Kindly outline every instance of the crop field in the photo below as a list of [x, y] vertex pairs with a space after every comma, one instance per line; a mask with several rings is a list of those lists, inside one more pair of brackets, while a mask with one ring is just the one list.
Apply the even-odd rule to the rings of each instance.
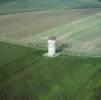
[[[0, 100], [101, 100], [101, 2], [96, 0], [42, 0], [26, 0], [1, 0], [0, 3]], [[51, 36], [55, 36], [57, 41], [57, 52], [60, 52], [58, 56], [51, 58], [44, 56], [47, 52], [47, 39]]]
[[44, 1], [40, 0], [0, 0], [0, 14], [14, 13], [18, 12], [29, 11], [46, 10], [59, 9], [63, 9], [74, 8], [72, 9], [77, 8], [101, 8], [101, 4], [100, 0], [42, 0]]
[[93, 58], [94, 57], [88, 57], [78, 56], [66, 55], [62, 54], [52, 59], [42, 56], [46, 51], [39, 49], [41, 50], [34, 49], [27, 47], [7, 43], [3, 42], [0, 42], [0, 100], [101, 100], [101, 58], [97, 57]]
[[[33, 12], [27, 12], [14, 14], [2, 15], [0, 17], [0, 39], [1, 41], [5, 41], [11, 43], [12, 43], [29, 46], [34, 45], [37, 47], [40, 48], [40, 46], [41, 45], [43, 49], [47, 49], [47, 38], [50, 36], [56, 36], [58, 42], [58, 46], [60, 43], [61, 45], [64, 44], [70, 45], [68, 48], [68, 46], [63, 49], [63, 52], [66, 53], [68, 52], [70, 54], [80, 54], [94, 56], [101, 56], [101, 41], [100, 43], [101, 37], [101, 9], [99, 8], [93, 8], [89, 9], [76, 9], [58, 10], [39, 11]], [[36, 44], [40, 44], [37, 46], [36, 45]], [[42, 45], [39, 43], [43, 43]]]

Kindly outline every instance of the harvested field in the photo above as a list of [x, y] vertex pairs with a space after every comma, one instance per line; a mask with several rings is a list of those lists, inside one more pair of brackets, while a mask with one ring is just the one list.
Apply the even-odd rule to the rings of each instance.
[[93, 9], [81, 9], [55, 10], [44, 11], [32, 12], [27, 12], [14, 14], [2, 15], [0, 17], [0, 40], [12, 43], [23, 45], [30, 46], [29, 44], [32, 44], [43, 43], [43, 45], [46, 45], [47, 43], [47, 39], [48, 37], [53, 35], [57, 37], [58, 43], [59, 44], [67, 43], [68, 45], [69, 43], [73, 46], [69, 47], [65, 47], [63, 51], [66, 53], [67, 51], [71, 54], [85, 54], [93, 56], [101, 56], [101, 41], [100, 43], [101, 37], [101, 9], [95, 8], [91, 8]]

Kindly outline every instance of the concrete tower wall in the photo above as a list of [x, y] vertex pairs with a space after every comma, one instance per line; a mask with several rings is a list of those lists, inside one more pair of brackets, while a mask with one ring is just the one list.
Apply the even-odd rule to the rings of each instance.
[[56, 53], [56, 40], [48, 40], [48, 56], [50, 57], [54, 57], [54, 56]]

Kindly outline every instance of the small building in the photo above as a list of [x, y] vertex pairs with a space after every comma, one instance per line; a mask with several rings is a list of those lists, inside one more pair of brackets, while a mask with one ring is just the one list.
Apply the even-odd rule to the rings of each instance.
[[56, 54], [56, 37], [52, 36], [48, 38], [48, 56], [50, 57], [54, 57]]

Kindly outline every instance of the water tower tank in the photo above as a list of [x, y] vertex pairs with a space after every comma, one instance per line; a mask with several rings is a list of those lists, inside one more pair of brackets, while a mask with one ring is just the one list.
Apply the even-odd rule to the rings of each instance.
[[54, 57], [56, 53], [56, 37], [52, 36], [48, 38], [48, 56], [50, 57]]

